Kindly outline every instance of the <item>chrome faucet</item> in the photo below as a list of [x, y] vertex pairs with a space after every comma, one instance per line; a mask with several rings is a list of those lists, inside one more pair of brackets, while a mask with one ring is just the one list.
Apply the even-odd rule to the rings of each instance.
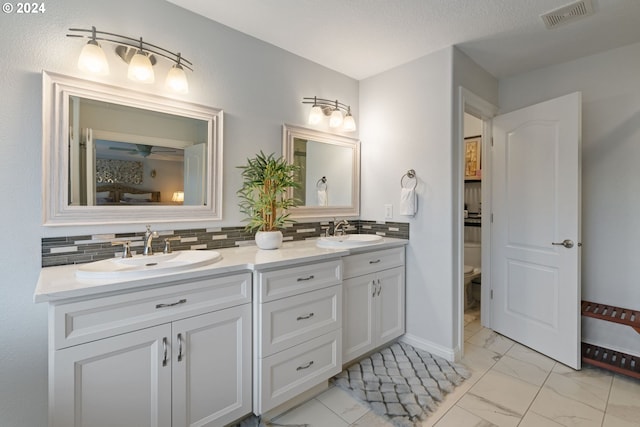
[[344, 227], [350, 226], [347, 220], [342, 220], [335, 224], [334, 226], [334, 230], [333, 235], [336, 236], [340, 236], [345, 234]]
[[152, 243], [153, 238], [155, 238], [159, 236], [157, 232], [158, 231], [151, 231], [151, 226], [150, 225], [146, 225], [146, 231], [144, 237], [144, 244], [143, 255], [151, 255], [153, 254]]

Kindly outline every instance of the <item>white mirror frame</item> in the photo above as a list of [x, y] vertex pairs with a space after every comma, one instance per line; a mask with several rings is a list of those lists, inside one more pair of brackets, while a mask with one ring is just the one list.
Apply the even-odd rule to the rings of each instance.
[[[222, 157], [223, 137], [223, 110], [99, 83], [80, 79], [74, 77], [43, 71], [43, 150], [42, 154], [43, 176], [42, 198], [43, 208], [43, 226], [56, 226], [133, 223], [199, 221], [222, 220], [222, 195], [223, 161]], [[207, 122], [208, 126], [207, 187], [206, 194], [207, 206], [72, 206], [68, 205], [69, 195], [69, 150], [67, 142], [69, 138], [69, 96], [76, 96], [197, 119]]]
[[[354, 138], [287, 124], [283, 124], [283, 156], [289, 163], [293, 163], [294, 155], [294, 139], [297, 138], [345, 147], [353, 149], [352, 174], [351, 205], [347, 206], [300, 206], [290, 209], [291, 218], [326, 218], [343, 216], [346, 217], [355, 217], [360, 215], [360, 141]], [[289, 189], [289, 196], [292, 196], [293, 190]]]

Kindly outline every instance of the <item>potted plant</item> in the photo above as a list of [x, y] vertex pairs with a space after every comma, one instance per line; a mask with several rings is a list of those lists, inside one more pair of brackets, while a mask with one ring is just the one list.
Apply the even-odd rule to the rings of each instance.
[[300, 168], [288, 163], [283, 157], [275, 158], [274, 154], [266, 155], [262, 151], [253, 158], [248, 158], [246, 166], [237, 166], [242, 169], [243, 187], [237, 191], [240, 201], [239, 206], [241, 212], [247, 216], [248, 223], [246, 227], [247, 231], [257, 231], [255, 238], [257, 246], [262, 249], [275, 249], [280, 247], [282, 243], [282, 234], [280, 230], [287, 223], [292, 222], [286, 209], [299, 205], [299, 200], [288, 196], [289, 188], [298, 188], [299, 184], [294, 179], [294, 173]]

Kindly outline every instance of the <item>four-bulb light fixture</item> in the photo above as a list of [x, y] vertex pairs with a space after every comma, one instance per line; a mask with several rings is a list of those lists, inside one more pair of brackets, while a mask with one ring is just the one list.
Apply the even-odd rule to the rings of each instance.
[[304, 97], [302, 103], [305, 104], [313, 104], [308, 119], [308, 124], [315, 125], [321, 122], [325, 116], [329, 117], [329, 127], [334, 128], [342, 127], [343, 131], [351, 132], [356, 130], [356, 124], [350, 110], [350, 106], [342, 103], [337, 100], [330, 100], [321, 98], [315, 97]]
[[191, 62], [182, 57], [180, 53], [174, 53], [161, 47], [143, 41], [142, 36], [138, 39], [113, 33], [98, 31], [93, 27], [89, 29], [68, 29], [75, 34], [67, 34], [67, 37], [88, 38], [89, 40], [82, 50], [78, 60], [78, 66], [80, 70], [99, 75], [109, 75], [109, 66], [104, 52], [98, 41], [116, 44], [115, 53], [129, 64], [127, 77], [131, 80], [142, 83], [154, 83], [155, 79], [153, 67], [156, 62], [156, 57], [162, 57], [174, 63], [169, 71], [165, 83], [168, 88], [179, 93], [188, 93], [188, 83], [184, 68], [194, 71]]

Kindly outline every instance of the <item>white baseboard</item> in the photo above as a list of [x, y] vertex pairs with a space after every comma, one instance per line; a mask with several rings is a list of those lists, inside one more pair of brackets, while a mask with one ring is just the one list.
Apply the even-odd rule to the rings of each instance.
[[439, 356], [451, 362], [455, 361], [457, 353], [459, 356], [459, 351], [452, 348], [448, 348], [423, 339], [410, 334], [404, 334], [399, 340], [416, 348], [421, 350], [426, 351], [434, 355]]

